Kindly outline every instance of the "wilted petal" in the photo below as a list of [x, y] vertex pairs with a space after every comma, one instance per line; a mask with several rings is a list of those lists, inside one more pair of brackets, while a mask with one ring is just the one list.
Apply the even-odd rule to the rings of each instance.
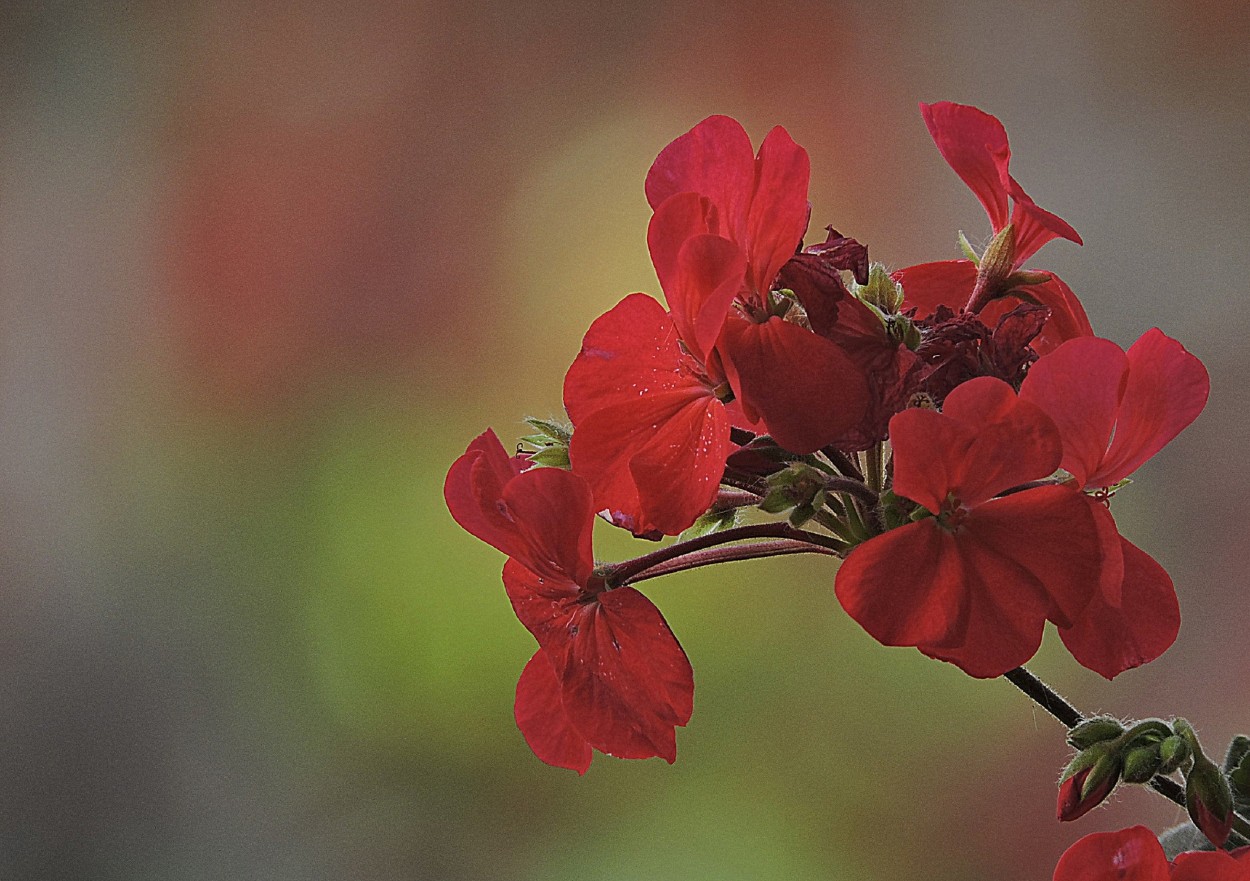
[[517, 684], [514, 712], [516, 723], [530, 748], [539, 759], [548, 764], [577, 771], [580, 775], [585, 773], [592, 761], [592, 748], [573, 726], [563, 709], [562, 688], [546, 655], [540, 648], [526, 665]]

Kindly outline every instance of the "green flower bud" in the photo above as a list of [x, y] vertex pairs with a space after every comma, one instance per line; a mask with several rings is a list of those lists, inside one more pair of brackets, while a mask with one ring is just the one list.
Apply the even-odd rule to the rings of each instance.
[[1114, 739], [1124, 732], [1124, 726], [1116, 719], [1109, 717], [1096, 717], [1085, 720], [1069, 731], [1067, 739], [1070, 744], [1079, 750], [1085, 750], [1097, 743]]
[[1148, 782], [1158, 770], [1161, 764], [1161, 756], [1157, 747], [1143, 746], [1129, 750], [1124, 757], [1122, 777], [1125, 782], [1139, 784]]
[[1190, 755], [1190, 751], [1186, 740], [1178, 735], [1173, 735], [1160, 742], [1159, 749], [1161, 763], [1156, 773], [1167, 775], [1175, 772]]

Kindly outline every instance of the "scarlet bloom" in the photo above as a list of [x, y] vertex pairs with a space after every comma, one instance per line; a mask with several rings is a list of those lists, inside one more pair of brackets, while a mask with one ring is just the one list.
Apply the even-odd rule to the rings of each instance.
[[[1202, 362], [1158, 329], [1151, 329], [1126, 352], [1109, 340], [1090, 337], [1068, 341], [1035, 364], [1021, 387], [1020, 397], [1041, 407], [1055, 423], [1064, 446], [1061, 467], [1071, 473], [1078, 487], [1101, 493], [1125, 479], [1194, 420], [1206, 404], [1210, 382]], [[1087, 500], [1109, 538], [1107, 557], [1122, 559], [1123, 578], [1106, 580], [1083, 615], [1070, 627], [1059, 629], [1064, 643], [1080, 663], [1109, 679], [1123, 671], [1155, 659], [1173, 643], [1179, 629], [1180, 615], [1174, 587], [1165, 570], [1146, 553], [1118, 534], [1107, 506], [1095, 499]]]
[[[1056, 237], [1082, 244], [1080, 237], [1068, 223], [1035, 203], [1010, 173], [1010, 150], [1005, 130], [997, 118], [974, 107], [946, 102], [919, 105], [927, 126], [944, 159], [977, 197], [987, 212], [999, 249], [989, 248], [980, 268], [970, 260], [937, 261], [901, 269], [894, 277], [903, 284], [907, 305], [916, 307], [921, 318], [943, 305], [956, 310], [963, 306], [980, 313], [990, 327], [1016, 304], [1016, 298], [1002, 299], [1019, 291], [1052, 311], [1034, 346], [1043, 354], [1068, 339], [1093, 334], [1087, 317], [1073, 291], [1053, 274], [1043, 272], [1041, 281], [1014, 275], [1042, 246]], [[1012, 229], [1007, 243], [1001, 234], [1009, 225]]]
[[1040, 486], [997, 497], [1005, 491], [1053, 473], [1061, 459], [1061, 443], [1055, 426], [1036, 405], [1019, 399], [1006, 382], [981, 376], [957, 387], [947, 398], [944, 411], [909, 409], [894, 416], [889, 425], [894, 451], [894, 492], [924, 507], [932, 516], [891, 530], [854, 548], [837, 572], [836, 593], [846, 611], [882, 644], [915, 646], [928, 655], [954, 663], [972, 677], [996, 677], [1028, 660], [1040, 645], [1045, 619], [1069, 627], [1084, 610], [1103, 573], [1103, 541], [1091, 508], [1072, 486]]
[[675, 727], [686, 725], [692, 712], [693, 678], [688, 660], [657, 608], [643, 595], [629, 586], [610, 589], [595, 574], [590, 535], [594, 518], [591, 491], [580, 477], [559, 469], [529, 468], [522, 458], [509, 458], [494, 433], [489, 430], [474, 440], [449, 470], [444, 489], [449, 510], [461, 527], [510, 556], [503, 570], [504, 585], [517, 617], [539, 642], [540, 649], [527, 664], [518, 683], [515, 712], [517, 724], [537, 757], [550, 764], [586, 772], [594, 749], [624, 758], [662, 757], [671, 763], [676, 758]]
[[1065, 851], [1054, 870], [1053, 881], [1250, 881], [1250, 848], [1241, 848], [1233, 852], [1217, 851], [1188, 852], [1179, 854], [1171, 864], [1154, 834], [1144, 826], [1134, 826], [1120, 831], [1094, 833], [1083, 837]]
[[[834, 342], [784, 317], [786, 306], [770, 295], [779, 272], [797, 251], [808, 222], [809, 158], [781, 126], [772, 129], [754, 156], [749, 138], [739, 123], [725, 116], [712, 116], [664, 148], [646, 178], [646, 196], [655, 212], [648, 236], [652, 258], [679, 328], [681, 315], [696, 316], [705, 323], [698, 341], [712, 360], [719, 361], [749, 423], [768, 432], [785, 449], [799, 453], [812, 453], [858, 423], [867, 404], [866, 381], [857, 364]], [[665, 277], [688, 238], [711, 233], [731, 242], [742, 255], [744, 268], [738, 288], [723, 301], [675, 302]]]

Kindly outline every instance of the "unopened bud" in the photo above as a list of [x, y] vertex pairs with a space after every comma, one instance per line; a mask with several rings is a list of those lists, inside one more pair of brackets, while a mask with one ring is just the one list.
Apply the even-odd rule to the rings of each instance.
[[1161, 765], [1161, 758], [1157, 747], [1149, 746], [1144, 746], [1129, 750], [1124, 758], [1122, 776], [1123, 782], [1138, 784], [1145, 783], [1153, 777]]
[[1195, 757], [1195, 764], [1186, 779], [1186, 806], [1191, 819], [1216, 847], [1222, 847], [1229, 835], [1233, 821], [1233, 797], [1228, 781], [1218, 767], [1203, 757]]
[[1069, 821], [1077, 819], [1102, 802], [1112, 792], [1119, 780], [1121, 761], [1112, 742], [1101, 742], [1079, 754], [1069, 765], [1061, 779], [1057, 802], [1057, 818], [1061, 821]]
[[1070, 730], [1067, 738], [1069, 743], [1079, 750], [1085, 750], [1097, 743], [1114, 739], [1124, 732], [1124, 725], [1112, 717], [1095, 717], [1082, 722]]
[[1161, 763], [1156, 772], [1165, 776], [1177, 770], [1190, 755], [1190, 751], [1186, 740], [1178, 735], [1173, 735], [1160, 742], [1159, 749]]

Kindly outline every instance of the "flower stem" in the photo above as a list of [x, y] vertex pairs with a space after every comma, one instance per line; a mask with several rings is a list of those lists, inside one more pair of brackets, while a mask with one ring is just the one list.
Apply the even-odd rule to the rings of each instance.
[[[847, 548], [846, 544], [833, 537], [796, 529], [785, 523], [764, 523], [744, 526], [713, 533], [660, 548], [650, 553], [606, 567], [604, 578], [610, 586], [619, 586], [629, 582], [644, 572], [665, 563], [716, 546], [751, 539], [786, 539], [834, 554], [842, 554]], [[722, 556], [714, 558], [707, 557], [697, 565], [706, 565], [726, 559], [742, 559], [742, 557]], [[795, 553], [795, 550], [778, 550], [775, 546], [772, 553], [761, 553], [760, 557], [777, 553]]]
[[651, 567], [630, 579], [630, 583], [635, 583], [653, 578], [714, 564], [728, 562], [801, 553], [818, 553], [828, 555], [840, 555], [836, 550], [791, 539], [777, 539], [738, 545], [723, 546], [696, 551]]

